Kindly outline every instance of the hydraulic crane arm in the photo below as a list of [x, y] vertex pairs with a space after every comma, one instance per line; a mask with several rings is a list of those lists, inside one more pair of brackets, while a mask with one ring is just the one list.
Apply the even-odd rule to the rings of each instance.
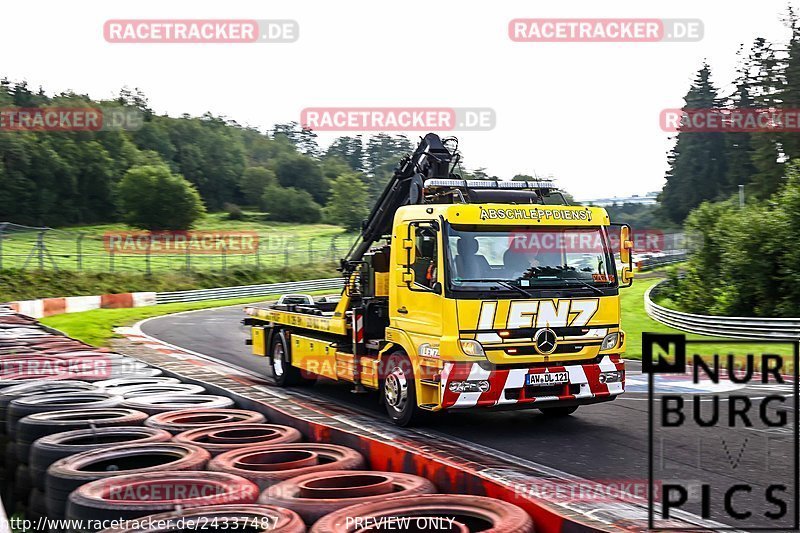
[[391, 179], [381, 194], [362, 226], [362, 230], [359, 238], [342, 261], [342, 271], [351, 273], [353, 264], [361, 260], [370, 247], [383, 236], [391, 233], [393, 217], [397, 209], [404, 205], [423, 203], [423, 184], [426, 179], [435, 178], [444, 179], [450, 177], [450, 169], [454, 156], [439, 136], [433, 133], [427, 133], [413, 153], [402, 158]]

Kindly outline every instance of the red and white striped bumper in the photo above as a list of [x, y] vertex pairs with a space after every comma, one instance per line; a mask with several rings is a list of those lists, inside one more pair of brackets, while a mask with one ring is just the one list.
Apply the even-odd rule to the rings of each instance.
[[[599, 363], [593, 364], [562, 366], [551, 366], [546, 369], [551, 372], [569, 372], [569, 383], [550, 387], [525, 386], [526, 374], [545, 373], [545, 367], [484, 370], [478, 363], [446, 363], [441, 374], [441, 386], [442, 408], [461, 408], [484, 407], [554, 401], [575, 400], [579, 403], [592, 403], [606, 399], [611, 399], [624, 391], [624, 381], [611, 383], [601, 383], [599, 379], [601, 372], [616, 371], [624, 371], [624, 362], [614, 362], [607, 355]], [[491, 384], [487, 392], [451, 392], [448, 385], [454, 381], [487, 381]]]

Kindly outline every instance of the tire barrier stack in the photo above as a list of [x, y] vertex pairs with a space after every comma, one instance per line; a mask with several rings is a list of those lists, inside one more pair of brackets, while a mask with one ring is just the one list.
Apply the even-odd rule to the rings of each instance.
[[[438, 494], [437, 486], [422, 476], [369, 469], [369, 462], [361, 453], [345, 446], [306, 442], [297, 428], [271, 423], [260, 412], [238, 409], [229, 397], [210, 394], [203, 386], [184, 383], [132, 358], [94, 348], [45, 330], [35, 320], [0, 308], [0, 445], [3, 451], [2, 498], [8, 514], [21, 513], [28, 519], [49, 518], [52, 533], [98, 531], [90, 525], [108, 521], [130, 520], [124, 528], [102, 530], [108, 533], [121, 533], [225, 529], [255, 531], [336, 533], [393, 530], [420, 530], [503, 532], [524, 533], [534, 531], [530, 516], [518, 506], [492, 498]], [[71, 525], [59, 530], [52, 520], [72, 520]]]

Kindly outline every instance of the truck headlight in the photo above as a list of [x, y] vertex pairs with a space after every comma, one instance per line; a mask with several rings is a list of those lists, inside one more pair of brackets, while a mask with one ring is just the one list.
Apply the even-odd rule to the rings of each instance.
[[618, 344], [619, 338], [619, 332], [611, 333], [606, 335], [602, 342], [600, 350], [606, 350], [614, 348]]
[[485, 356], [484, 350], [482, 346], [478, 341], [472, 340], [459, 340], [461, 348], [466, 355], [471, 356]]

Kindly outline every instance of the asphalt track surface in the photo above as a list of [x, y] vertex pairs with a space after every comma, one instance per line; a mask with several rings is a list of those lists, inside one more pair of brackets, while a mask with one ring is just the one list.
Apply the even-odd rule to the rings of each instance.
[[[537, 410], [495, 412], [481, 411], [454, 411], [438, 414], [423, 428], [571, 474], [605, 483], [621, 482], [646, 484], [648, 477], [648, 408], [646, 379], [638, 362], [632, 361], [627, 364], [628, 388], [616, 401], [582, 407], [572, 416], [561, 419], [545, 418]], [[762, 513], [778, 509], [764, 499], [765, 488], [772, 483], [784, 483], [788, 490], [775, 493], [788, 503], [788, 516], [779, 523], [785, 524], [794, 512], [794, 473], [797, 468], [792, 434], [795, 405], [791, 395], [791, 385], [783, 386], [781, 392], [789, 395], [782, 407], [790, 422], [788, 428], [768, 428], [758, 420], [758, 407], [766, 393], [776, 391], [757, 385], [734, 391], [752, 398], [753, 427], [745, 427], [739, 422], [733, 429], [727, 426], [727, 401], [720, 402], [720, 425], [699, 430], [694, 423], [666, 430], [655, 429], [655, 478], [667, 482], [677, 480], [692, 487], [685, 510], [700, 514], [699, 498], [701, 482], [710, 484], [711, 518], [744, 529], [768, 525]], [[245, 343], [247, 328], [241, 325], [243, 305], [166, 316], [148, 320], [140, 327], [144, 333], [166, 342], [269, 377], [266, 359], [252, 355]], [[331, 401], [336, 401], [379, 418], [385, 416], [378, 403], [377, 394], [352, 394], [346, 384], [326, 382], [308, 388], [308, 395]], [[753, 512], [753, 517], [737, 522], [722, 513], [724, 491], [739, 482], [752, 485], [751, 494], [740, 493], [732, 499], [736, 507]], [[691, 420], [693, 396], [698, 392], [684, 382], [663, 384], [687, 400], [686, 417]], [[773, 418], [779, 415], [771, 405], [765, 412]], [[714, 404], [705, 401], [702, 408], [709, 409]]]

